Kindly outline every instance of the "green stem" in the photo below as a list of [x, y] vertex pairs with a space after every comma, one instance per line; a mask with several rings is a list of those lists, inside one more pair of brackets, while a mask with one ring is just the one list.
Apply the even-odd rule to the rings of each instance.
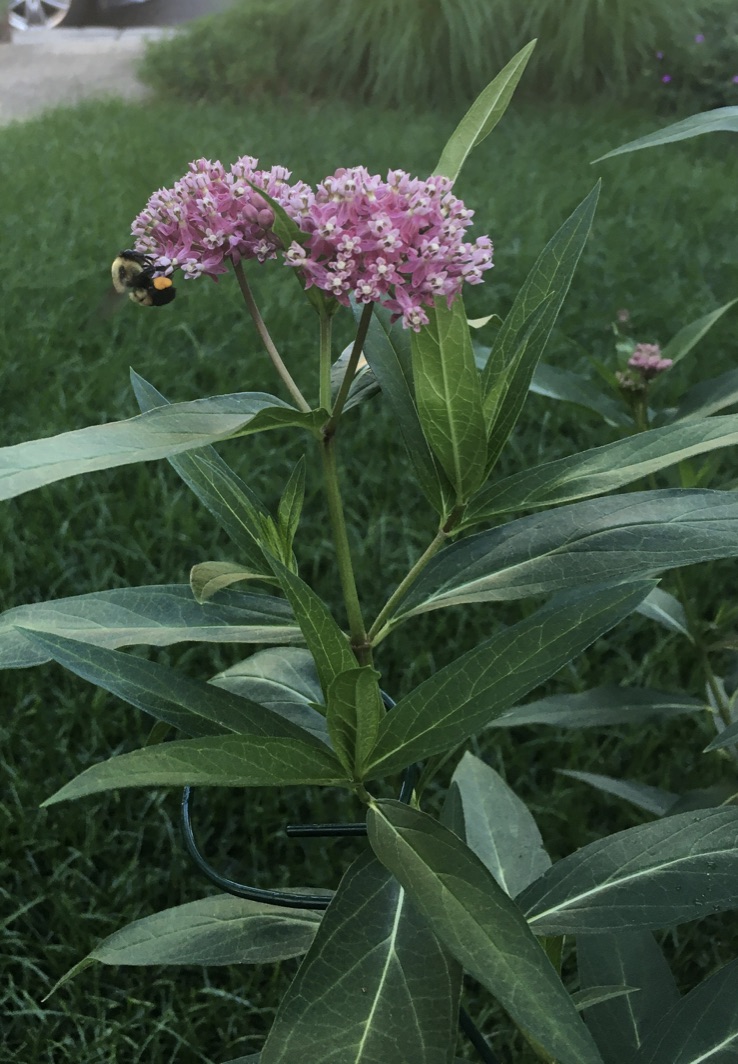
[[321, 409], [329, 410], [331, 401], [331, 349], [332, 317], [321, 312], [320, 319], [320, 376], [319, 401]]
[[299, 409], [308, 413], [311, 409], [289, 372], [272, 340], [264, 321], [255, 302], [244, 272], [242, 262], [234, 263], [234, 269], [244, 300], [264, 346], [279, 375]]
[[353, 346], [330, 418], [324, 427], [323, 432], [327, 435], [332, 435], [335, 431], [343, 409], [349, 394], [350, 388], [354, 378], [358, 362], [361, 356], [369, 327], [373, 310], [373, 303], [366, 304], [362, 313]]
[[366, 632], [356, 586], [339, 484], [335, 450], [335, 436], [324, 436], [321, 443], [325, 489], [339, 573], [349, 625], [352, 649], [360, 665], [371, 664], [372, 660], [371, 645]]
[[445, 543], [448, 537], [447, 531], [442, 527], [438, 531], [429, 545], [409, 571], [387, 601], [377, 616], [368, 633], [369, 639], [374, 646], [388, 634], [389, 628], [386, 622], [391, 615], [397, 602], [401, 599], [431, 559]]
[[701, 626], [693, 611], [690, 599], [688, 597], [681, 570], [676, 570], [675, 577], [687, 624], [687, 629], [692, 639], [710, 691], [723, 723], [727, 726], [732, 723], [730, 709], [726, 703], [719, 683], [710, 662], [706, 645], [702, 636]]

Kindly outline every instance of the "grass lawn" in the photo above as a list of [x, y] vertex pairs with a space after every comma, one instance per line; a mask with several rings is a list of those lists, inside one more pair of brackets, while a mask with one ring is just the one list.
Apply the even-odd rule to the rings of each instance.
[[[455, 121], [446, 115], [415, 118], [338, 105], [327, 108], [261, 102], [252, 108], [89, 105], [0, 131], [0, 227], [5, 275], [0, 303], [0, 445], [136, 413], [127, 373], [131, 365], [175, 401], [240, 390], [279, 391], [243, 312], [233, 278], [182, 284], [174, 306], [150, 315], [127, 305], [111, 316], [105, 308], [109, 262], [128, 242], [129, 224], [154, 188], [178, 178], [191, 158], [257, 155], [266, 166], [281, 162], [310, 182], [345, 164], [429, 173]], [[124, 792], [40, 811], [38, 803], [84, 767], [144, 741], [149, 725], [136, 712], [54, 666], [3, 674], [1, 847], [3, 1058], [29, 1064], [222, 1061], [257, 1050], [296, 961], [268, 969], [89, 969], [42, 1005], [51, 985], [102, 937], [133, 919], [209, 892], [181, 852], [177, 793]], [[738, 230], [735, 225], [734, 140], [722, 134], [589, 166], [604, 151], [659, 126], [656, 117], [591, 105], [564, 111], [541, 106], [513, 110], [468, 163], [457, 189], [495, 242], [495, 270], [466, 300], [470, 314], [505, 313], [541, 247], [601, 174], [605, 182], [596, 224], [546, 359], [588, 373], [588, 357], [609, 358], [614, 312], [629, 307], [639, 340], [664, 342], [683, 325], [732, 298], [738, 289]], [[110, 587], [186, 581], [192, 563], [234, 556], [227, 542], [166, 465], [133, 466], [51, 486], [0, 506], [0, 608]], [[560, 856], [597, 837], [648, 817], [555, 774], [562, 767], [626, 776], [678, 792], [732, 777], [728, 761], [699, 753], [709, 733], [707, 723], [682, 719], [665, 725], [574, 734], [532, 728], [483, 736], [473, 748], [506, 776], [535, 812], [552, 855]], [[377, 400], [358, 411], [343, 448], [349, 524], [368, 613], [373, 613], [433, 532], [433, 515], [409, 487], [391, 421]], [[265, 885], [333, 885], [358, 843], [287, 842], [280, 831], [285, 819], [354, 816], [347, 799], [327, 795], [219, 792], [201, 796], [197, 820], [210, 857], [229, 874]], [[701, 693], [699, 666], [678, 638], [633, 617], [555, 679], [551, 692], [626, 682]], [[433, 613], [401, 629], [380, 656], [384, 687], [396, 697], [489, 632], [493, 611], [488, 607]], [[607, 441], [606, 432], [585, 415], [533, 396], [502, 466], [505, 471]], [[257, 299], [299, 383], [315, 379], [313, 322], [294, 301], [294, 280], [273, 264], [253, 276]], [[272, 433], [223, 446], [222, 453], [270, 506], [301, 452], [301, 439]], [[717, 917], [666, 935], [666, 948], [685, 989], [738, 951], [734, 920]], [[336, 580], [316, 479], [312, 478], [303, 525], [302, 575], [334, 601]], [[678, 370], [683, 386], [730, 368], [735, 356], [735, 318], [728, 314]], [[707, 615], [738, 589], [734, 563], [686, 572], [697, 608]], [[236, 650], [178, 646], [155, 655], [202, 677], [238, 659]], [[506, 1062], [530, 1059], [472, 985], [468, 1003]], [[736, 459], [724, 454], [713, 487], [733, 480]], [[495, 610], [494, 621], [519, 617], [519, 606]], [[349, 332], [338, 326], [337, 352]]]

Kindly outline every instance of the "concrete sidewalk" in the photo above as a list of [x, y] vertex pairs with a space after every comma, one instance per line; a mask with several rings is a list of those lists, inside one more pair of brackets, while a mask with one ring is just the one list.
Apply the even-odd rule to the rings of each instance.
[[0, 126], [15, 120], [28, 118], [54, 106], [73, 104], [90, 97], [112, 96], [134, 99], [145, 97], [146, 91], [134, 74], [135, 66], [147, 40], [171, 34], [174, 30], [159, 27], [66, 29], [62, 27], [51, 30], [39, 30], [14, 34], [12, 44], [0, 44]]

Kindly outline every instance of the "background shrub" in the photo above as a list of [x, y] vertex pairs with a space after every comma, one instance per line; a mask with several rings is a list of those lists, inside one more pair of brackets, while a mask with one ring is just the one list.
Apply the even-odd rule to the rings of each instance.
[[[471, 99], [518, 50], [535, 36], [539, 42], [524, 79], [523, 92], [538, 98], [574, 100], [602, 93], [612, 100], [640, 99], [654, 104], [698, 99], [706, 108], [730, 101], [738, 89], [731, 79], [738, 74], [738, 15], [733, 0], [705, 0], [676, 4], [669, 0], [531, 0], [285, 0], [237, 0], [231, 9], [187, 25], [176, 37], [151, 44], [142, 65], [142, 77], [158, 91], [189, 98], [243, 102], [264, 93], [302, 93], [312, 97], [348, 98], [383, 106], [400, 106], [417, 110], [455, 106]], [[666, 72], [672, 75], [669, 83], [660, 81]]]

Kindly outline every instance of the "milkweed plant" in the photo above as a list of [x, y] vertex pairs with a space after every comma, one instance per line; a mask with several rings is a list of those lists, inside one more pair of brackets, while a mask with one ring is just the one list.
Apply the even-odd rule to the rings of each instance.
[[[45, 806], [128, 787], [323, 787], [348, 791], [367, 842], [334, 893], [250, 892], [224, 881], [222, 892], [139, 920], [107, 938], [69, 974], [96, 962], [124, 965], [270, 963], [305, 954], [259, 1054], [238, 1064], [453, 1064], [467, 1035], [483, 1062], [499, 1059], [459, 1003], [465, 973], [489, 992], [529, 1045], [530, 1059], [567, 1064], [681, 1064], [732, 1059], [738, 1045], [738, 958], [682, 995], [653, 932], [738, 907], [738, 808], [719, 797], [679, 811], [663, 802], [650, 821], [606, 837], [552, 862], [530, 811], [492, 767], [466, 751], [450, 777], [440, 818], [427, 811], [429, 782], [437, 799], [441, 766], [482, 730], [554, 723], [574, 728], [710, 708], [718, 729], [711, 747], [731, 751], [738, 741], [736, 706], [708, 665], [706, 702], [623, 686], [525, 703], [526, 696], [635, 610], [698, 637], [686, 604], [659, 583], [684, 566], [738, 555], [738, 500], [732, 491], [690, 486], [654, 489], [652, 474], [738, 442], [738, 415], [718, 415], [729, 383], [717, 378], [655, 414], [652, 395], [725, 307], [685, 329], [662, 350], [619, 329], [620, 365], [607, 368], [602, 392], [540, 360], [592, 226], [597, 186], [550, 237], [505, 319], [467, 320], [464, 286], [490, 283], [494, 247], [488, 235], [470, 233], [474, 213], [453, 191], [462, 165], [501, 119], [535, 42], [514, 57], [464, 115], [429, 178], [345, 167], [312, 188], [279, 165], [266, 168], [247, 155], [228, 166], [199, 159], [172, 188], [156, 191], [132, 226], [134, 250], [156, 275], [186, 282], [231, 271], [289, 399], [251, 390], [173, 404], [137, 373], [131, 382], [141, 412], [125, 421], [86, 428], [0, 450], [0, 486], [5, 499], [86, 471], [166, 458], [231, 540], [235, 562], [200, 562], [186, 584], [112, 590], [10, 609], [0, 625], [0, 662], [16, 669], [51, 660], [151, 715], [156, 723], [149, 745], [91, 766], [45, 801]], [[347, 531], [337, 449], [352, 436], [352, 408], [369, 401], [388, 405], [402, 467], [437, 515], [424, 548], [373, 618], [356, 591], [358, 565]], [[299, 541], [306, 463], [296, 463], [273, 514], [212, 446], [279, 428], [299, 434], [323, 475], [323, 502], [344, 606], [336, 616], [301, 574], [310, 548]], [[526, 615], [432, 673], [394, 704], [382, 688], [383, 653], [396, 631], [433, 610], [534, 599]], [[500, 476], [497, 466], [531, 390], [597, 409], [622, 438], [585, 452]], [[316, 347], [291, 364], [277, 351], [250, 287], [247, 271], [286, 268], [295, 275], [294, 293], [315, 325]], [[180, 641], [241, 643], [256, 651], [215, 678], [198, 680], [119, 648]], [[355, 323], [355, 338], [339, 359], [333, 354], [332, 325], [338, 314]], [[579, 974], [562, 970], [564, 938]]]

